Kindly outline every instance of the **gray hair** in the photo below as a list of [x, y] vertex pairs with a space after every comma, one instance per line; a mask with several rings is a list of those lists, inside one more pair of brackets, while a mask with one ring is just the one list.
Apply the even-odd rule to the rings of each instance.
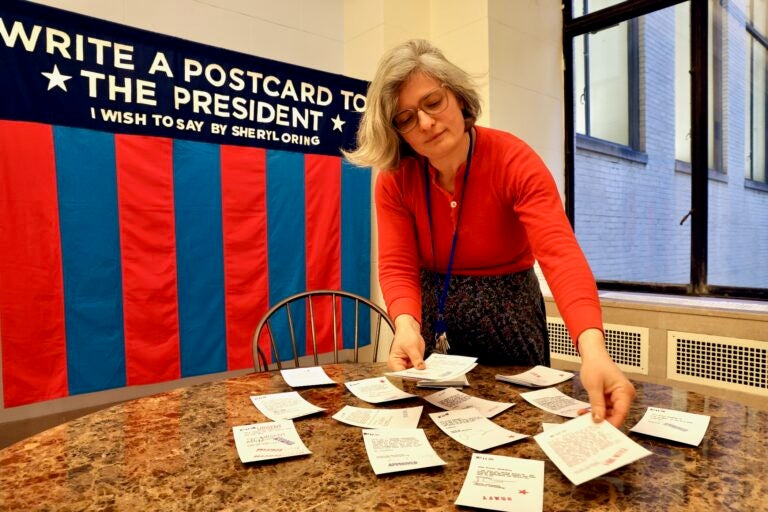
[[391, 49], [380, 60], [377, 71], [367, 90], [366, 108], [357, 131], [357, 148], [349, 152], [343, 151], [344, 156], [354, 164], [382, 169], [394, 169], [399, 167], [401, 158], [416, 154], [395, 129], [391, 121], [396, 113], [399, 92], [405, 82], [416, 72], [423, 73], [439, 81], [456, 96], [462, 109], [466, 130], [473, 126], [481, 111], [480, 100], [474, 84], [469, 74], [446, 59], [443, 53], [428, 41], [421, 39], [412, 39]]

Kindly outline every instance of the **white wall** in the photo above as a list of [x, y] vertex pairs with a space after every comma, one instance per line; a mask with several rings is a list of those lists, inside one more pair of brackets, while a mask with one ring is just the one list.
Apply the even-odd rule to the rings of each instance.
[[339, 74], [344, 73], [344, 0], [106, 0], [32, 0], [38, 3], [188, 40], [271, 59]]

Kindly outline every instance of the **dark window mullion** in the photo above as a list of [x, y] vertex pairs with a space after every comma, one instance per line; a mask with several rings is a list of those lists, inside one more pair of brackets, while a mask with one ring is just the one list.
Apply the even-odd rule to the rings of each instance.
[[[763, 181], [768, 184], [768, 65], [765, 65], [763, 81], [764, 87], [762, 93], [764, 97], [763, 101], [764, 105], [763, 120], [763, 139], [764, 143], [763, 162]], [[758, 48], [758, 49], [768, 54], [768, 48]], [[768, 55], [766, 55], [765, 63], [768, 64]]]
[[[755, 171], [758, 165], [754, 159], [754, 152], [756, 141], [754, 140], [755, 128], [754, 122], [755, 116], [755, 106], [754, 102], [756, 94], [763, 94], [765, 97], [765, 115], [764, 119], [768, 120], [768, 86], [762, 91], [755, 91], [755, 70], [754, 66], [757, 51], [768, 51], [768, 38], [757, 30], [752, 23], [748, 23], [746, 26], [747, 33], [752, 36], [751, 46], [750, 75], [751, 93], [749, 97], [750, 105], [750, 128], [749, 132], [750, 142], [750, 178], [755, 179]], [[764, 155], [764, 182], [768, 183], [768, 136], [763, 137], [765, 150]], [[768, 85], [768, 66], [766, 66], [765, 72], [764, 83]], [[768, 134], [765, 124], [763, 130]]]
[[762, 34], [749, 22], [746, 26], [747, 31], [764, 47], [768, 49], [768, 38]]
[[718, 3], [713, 10], [712, 17], [713, 22], [712, 47], [713, 54], [712, 58], [713, 74], [712, 95], [713, 99], [712, 112], [710, 113], [713, 117], [713, 132], [714, 155], [713, 157], [715, 170], [723, 172], [726, 170], [723, 158], [723, 139], [722, 135], [723, 131], [723, 78], [722, 53], [722, 8]]
[[692, 136], [691, 147], [691, 211], [691, 294], [704, 296], [707, 292], [708, 235], [708, 59], [707, 53], [708, 41], [708, 13], [709, 1], [700, 1], [690, 3], [691, 49], [691, 131]]
[[[763, 96], [763, 106], [764, 104], [763, 114], [763, 182], [768, 183], [768, 55], [766, 56], [765, 76], [763, 78], [763, 83], [765, 86], [762, 92]], [[768, 52], [765, 48], [762, 51], [767, 54]]]
[[[755, 124], [755, 72], [756, 44], [754, 40], [750, 38], [749, 67], [749, 82], [750, 86], [749, 103], [749, 129], [748, 134], [749, 142], [749, 178], [754, 180], [755, 176], [756, 163], [754, 157], [755, 151], [755, 142], [754, 138]], [[768, 139], [765, 143], [768, 144]]]
[[637, 18], [634, 18], [628, 21], [627, 39], [628, 59], [628, 112], [629, 146], [635, 150], [640, 150], [640, 118], [639, 83], [639, 26]]
[[583, 44], [584, 51], [583, 52], [584, 87], [583, 93], [582, 93], [584, 100], [585, 124], [585, 135], [591, 136], [591, 97], [590, 78], [589, 43], [589, 39], [587, 34], [585, 34]]
[[632, 0], [604, 8], [568, 21], [564, 26], [564, 37], [569, 38], [606, 28], [637, 17], [681, 3], [687, 0]]
[[[575, 139], [575, 129], [574, 74], [573, 64], [574, 60], [574, 38], [567, 38], [563, 37], [563, 51], [564, 65], [563, 69], [564, 87], [564, 101], [565, 105], [564, 112], [565, 134], [565, 174], [564, 179], [565, 211], [573, 229], [575, 230], [574, 192]], [[568, 24], [573, 18], [572, 2], [564, 0], [563, 18], [564, 24]]]

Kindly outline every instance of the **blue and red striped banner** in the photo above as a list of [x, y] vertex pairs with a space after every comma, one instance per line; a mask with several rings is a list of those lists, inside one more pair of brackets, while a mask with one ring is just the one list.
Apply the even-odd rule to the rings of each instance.
[[[370, 295], [370, 171], [347, 165], [342, 158], [142, 136], [121, 135], [27, 122], [0, 121], [0, 312], [2, 324], [4, 402], [7, 407], [123, 386], [152, 383], [252, 366], [251, 339], [255, 325], [270, 305], [286, 296], [307, 289], [334, 288]], [[321, 349], [330, 349], [328, 334]]]

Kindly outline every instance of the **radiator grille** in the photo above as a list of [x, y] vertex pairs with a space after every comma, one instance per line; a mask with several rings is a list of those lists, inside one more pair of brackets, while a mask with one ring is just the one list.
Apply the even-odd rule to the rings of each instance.
[[[648, 375], [649, 328], [612, 324], [604, 324], [607, 349], [612, 358], [623, 371]], [[550, 341], [550, 358], [576, 362], [580, 362], [580, 358], [574, 347], [569, 334], [562, 320], [556, 317], [547, 317], [547, 324]]]
[[673, 331], [669, 331], [667, 342], [668, 347], [667, 370], [667, 377], [676, 380], [708, 385], [715, 383], [720, 387], [768, 395], [768, 343], [757, 341]]

